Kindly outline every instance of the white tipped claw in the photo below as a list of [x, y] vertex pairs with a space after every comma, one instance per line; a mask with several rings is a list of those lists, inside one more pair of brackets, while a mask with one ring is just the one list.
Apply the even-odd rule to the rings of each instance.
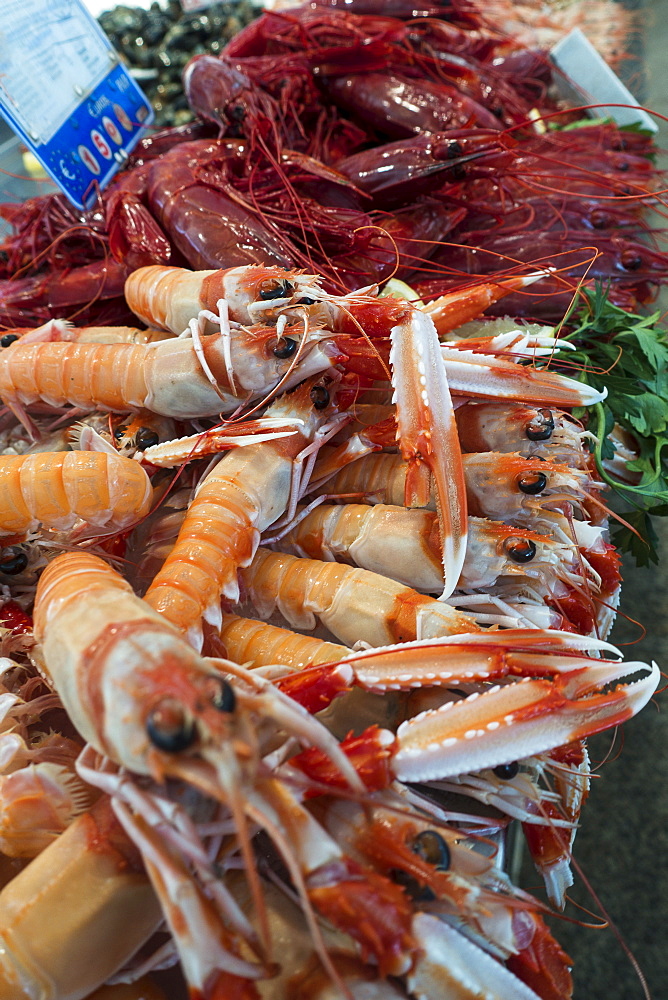
[[601, 392], [591, 387], [579, 382], [581, 388], [580, 390], [582, 398], [581, 406], [592, 406], [605, 400], [608, 394], [608, 390], [606, 386]]
[[441, 345], [441, 351], [451, 391], [461, 395], [491, 399], [518, 400], [562, 407], [589, 406], [602, 401], [607, 395], [607, 388], [600, 392], [582, 382], [553, 371], [548, 367], [540, 368], [518, 364], [508, 358], [473, 352]]
[[550, 374], [555, 379], [557, 379], [562, 389], [571, 391], [573, 395], [573, 401], [569, 405], [591, 406], [601, 402], [607, 397], [608, 393], [607, 387], [600, 391], [587, 384], [560, 374], [549, 372], [551, 371], [543, 369], [539, 370], [544, 374]]
[[[445, 586], [439, 600], [444, 601], [451, 595], [461, 574], [465, 556], [468, 525], [466, 514], [466, 492], [461, 454], [446, 366], [434, 322], [430, 315], [412, 308], [403, 320], [390, 329], [393, 399], [397, 407], [397, 438], [402, 455], [411, 462], [428, 465], [433, 479], [437, 502]], [[411, 491], [407, 486], [406, 502]]]
[[456, 634], [412, 641], [391, 646], [379, 647], [345, 657], [345, 661], [365, 656], [374, 657], [384, 653], [400, 653], [416, 649], [435, 647], [446, 645], [482, 645], [508, 649], [539, 649], [544, 652], [550, 651], [557, 652], [569, 649], [580, 651], [608, 651], [622, 658], [622, 652], [615, 645], [594, 637], [554, 630], [519, 629], [492, 632], [486, 631]]
[[539, 871], [544, 880], [548, 897], [554, 905], [563, 910], [565, 906], [567, 889], [573, 885], [574, 881], [569, 862], [567, 858], [562, 858]]
[[[542, 753], [620, 724], [636, 715], [654, 694], [660, 679], [658, 667], [640, 662], [624, 663], [591, 660], [585, 666], [550, 681], [544, 677], [526, 677], [516, 683], [496, 686], [456, 702], [448, 702], [436, 709], [426, 711], [403, 723], [397, 730], [398, 750], [394, 758], [394, 770], [398, 779], [404, 781], [429, 781], [484, 769]], [[624, 680], [640, 670], [646, 674], [637, 680]], [[601, 689], [616, 681], [620, 683], [612, 690], [602, 693]]]
[[577, 350], [576, 345], [568, 341], [558, 338], [552, 339], [550, 344], [549, 338], [535, 338], [541, 341], [540, 347], [553, 350], [553, 351], [560, 350], [568, 350], [573, 351]]
[[416, 960], [406, 980], [411, 995], [419, 1000], [449, 996], [492, 997], [504, 1000], [539, 1000], [539, 996], [499, 962], [438, 917], [425, 913], [417, 913], [413, 919], [412, 932], [419, 946]]
[[550, 276], [556, 272], [556, 268], [551, 267], [547, 267], [534, 272], [533, 272], [523, 277], [523, 286], [526, 287], [536, 282], [537, 281]]
[[[627, 694], [627, 700], [632, 709], [631, 716], [637, 714], [649, 701], [655, 693], [661, 678], [661, 673], [656, 662], [652, 661], [648, 675], [634, 682], [629, 682], [625, 687]], [[647, 669], [648, 665], [642, 662], [625, 663], [625, 674], [632, 670]]]

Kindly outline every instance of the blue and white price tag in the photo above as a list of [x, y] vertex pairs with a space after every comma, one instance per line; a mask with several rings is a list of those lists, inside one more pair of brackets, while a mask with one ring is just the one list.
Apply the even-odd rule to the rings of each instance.
[[152, 107], [119, 59], [101, 28], [79, 0], [3, 0], [0, 4], [0, 111], [73, 204], [80, 208], [88, 207], [95, 201], [97, 189], [105, 186], [116, 171], [123, 166], [146, 126], [155, 118]]

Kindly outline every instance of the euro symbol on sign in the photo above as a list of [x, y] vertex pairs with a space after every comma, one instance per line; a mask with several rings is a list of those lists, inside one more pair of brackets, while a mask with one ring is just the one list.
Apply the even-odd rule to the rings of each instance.
[[59, 167], [61, 172], [63, 176], [69, 180], [76, 180], [76, 174], [72, 173], [67, 167], [64, 160], [62, 158], [59, 162]]

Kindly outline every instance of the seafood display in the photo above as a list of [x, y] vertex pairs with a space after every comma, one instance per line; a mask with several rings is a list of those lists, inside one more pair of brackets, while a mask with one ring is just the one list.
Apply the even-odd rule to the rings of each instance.
[[[603, 122], [586, 124], [554, 98], [546, 57], [503, 34], [473, 3], [413, 5], [319, 0], [302, 8], [265, 12], [213, 53], [193, 51], [183, 81], [196, 121], [146, 139], [93, 211], [77, 218], [59, 195], [36, 198], [4, 214], [14, 225], [0, 264], [0, 599], [0, 1000], [159, 1000], [165, 988], [171, 1000], [442, 1000], [572, 1000], [571, 962], [547, 919], [568, 903], [574, 845], [591, 782], [587, 738], [625, 724], [652, 700], [661, 679], [658, 665], [625, 658], [608, 638], [621, 594], [620, 557], [611, 540], [610, 486], [660, 505], [662, 448], [640, 469], [652, 433], [640, 398], [626, 427], [622, 381], [588, 368], [582, 315], [568, 310], [574, 294], [636, 322], [603, 340], [603, 354], [624, 336], [657, 368], [666, 344], [634, 313], [665, 279], [665, 255], [645, 209], [658, 183], [650, 137]], [[547, 902], [515, 884], [506, 852], [518, 837], [535, 864]], [[634, 360], [645, 397], [661, 391]]]

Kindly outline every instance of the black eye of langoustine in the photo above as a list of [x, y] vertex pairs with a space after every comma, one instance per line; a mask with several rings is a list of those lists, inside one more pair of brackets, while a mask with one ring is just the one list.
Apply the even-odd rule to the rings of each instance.
[[158, 444], [159, 442], [159, 436], [157, 432], [150, 428], [146, 427], [140, 427], [135, 436], [135, 444], [138, 450], [143, 451]]
[[4, 334], [0, 339], [0, 345], [2, 348], [6, 348], [19, 339], [18, 335], [14, 334]]
[[176, 699], [166, 698], [152, 709], [146, 720], [146, 732], [152, 744], [158, 749], [168, 753], [178, 753], [190, 747], [196, 739], [196, 730], [192, 719], [183, 706]]
[[447, 870], [450, 865], [450, 850], [444, 838], [435, 830], [424, 830], [413, 839], [411, 846], [412, 851], [424, 860], [442, 870]]
[[323, 386], [314, 386], [310, 392], [310, 398], [316, 410], [322, 410], [326, 408], [330, 401], [330, 395], [328, 390]]
[[115, 440], [119, 441], [126, 435], [127, 431], [127, 425], [122, 424], [115, 428], [114, 432], [114, 436]]
[[274, 299], [289, 297], [293, 293], [294, 289], [289, 281], [282, 279], [271, 283], [259, 291], [259, 298], [264, 301], [268, 301]]
[[[415, 837], [410, 843], [411, 851], [440, 871], [446, 871], [450, 866], [450, 851], [448, 845], [440, 834], [434, 830], [424, 830]], [[429, 888], [408, 872], [400, 869], [392, 871], [392, 876], [397, 883], [402, 886], [409, 896], [416, 901], [431, 901], [436, 898], [435, 893]]]
[[530, 562], [535, 557], [537, 549], [535, 543], [529, 539], [515, 536], [506, 539], [503, 547], [509, 559], [518, 564], [522, 564]]
[[309, 296], [303, 296], [298, 300], [298, 304], [308, 306], [315, 304], [317, 300]]
[[210, 697], [212, 705], [219, 711], [225, 713], [230, 713], [234, 712], [236, 705], [236, 695], [231, 685], [223, 678], [213, 677], [211, 680], [211, 690]]
[[291, 338], [286, 337], [280, 339], [277, 343], [272, 352], [276, 358], [283, 360], [291, 357], [295, 352], [297, 348], [297, 341]]
[[518, 487], [520, 491], [528, 495], [537, 495], [543, 492], [547, 485], [547, 476], [543, 473], [539, 471], [530, 471], [519, 476], [517, 482]]
[[3, 550], [0, 554], [0, 572], [6, 575], [16, 575], [22, 572], [28, 566], [28, 556], [25, 551], [17, 547], [10, 547]]
[[510, 763], [498, 765], [498, 766], [492, 769], [495, 776], [502, 780], [510, 780], [518, 774], [519, 770], [519, 765], [516, 761]]
[[552, 412], [547, 408], [540, 408], [525, 429], [526, 437], [531, 441], [542, 441], [550, 439], [554, 431], [555, 424]]

